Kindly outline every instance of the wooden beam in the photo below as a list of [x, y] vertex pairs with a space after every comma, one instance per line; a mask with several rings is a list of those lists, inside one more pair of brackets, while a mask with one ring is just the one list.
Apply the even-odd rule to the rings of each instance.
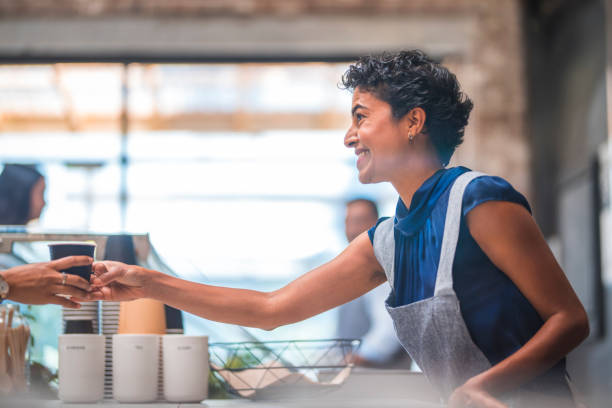
[[[350, 124], [350, 118], [348, 114], [332, 111], [317, 113], [288, 113], [244, 112], [220, 113], [194, 113], [175, 115], [166, 115], [156, 114], [144, 117], [132, 116], [130, 120], [131, 131], [141, 131], [145, 130], [156, 131], [181, 130], [203, 131], [259, 131], [285, 129], [326, 129], [344, 129]], [[2, 124], [2, 132], [59, 131], [70, 132], [76, 130], [71, 124], [78, 124], [78, 131], [105, 131], [118, 132], [120, 128], [120, 115], [111, 116], [77, 115], [68, 123], [65, 116], [22, 115], [7, 113], [3, 113]]]

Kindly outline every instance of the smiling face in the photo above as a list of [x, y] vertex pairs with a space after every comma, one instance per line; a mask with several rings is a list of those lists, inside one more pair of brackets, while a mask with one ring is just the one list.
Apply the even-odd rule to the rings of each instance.
[[352, 105], [352, 123], [345, 136], [344, 142], [346, 147], [355, 149], [355, 153], [358, 157], [357, 164], [360, 183], [375, 183], [385, 181], [392, 181], [407, 158], [409, 150], [409, 139], [404, 121], [395, 119], [392, 114], [391, 106], [371, 93], [358, 88], [353, 92]]

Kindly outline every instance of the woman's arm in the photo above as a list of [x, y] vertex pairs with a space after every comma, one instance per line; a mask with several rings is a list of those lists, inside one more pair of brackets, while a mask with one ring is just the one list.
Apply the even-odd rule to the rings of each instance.
[[268, 293], [249, 290], [218, 287], [190, 282], [155, 271], [108, 261], [95, 264], [94, 269], [97, 276], [92, 285], [99, 289], [92, 293], [88, 300], [127, 300], [143, 297], [154, 298], [174, 307], [211, 320], [266, 329], [272, 329], [279, 326], [300, 321], [349, 301], [365, 293], [385, 281], [386, 277], [374, 255], [367, 233], [363, 233], [357, 238], [339, 255], [331, 261], [305, 274], [281, 289]]
[[583, 307], [554, 257], [534, 220], [524, 207], [513, 203], [498, 201], [489, 201], [478, 206], [467, 214], [467, 223], [470, 233], [491, 261], [509, 277], [537, 311], [544, 321], [543, 325], [531, 339], [516, 352], [488, 370], [474, 377], [456, 391], [460, 396], [464, 391], [481, 390], [491, 393], [498, 393], [513, 389], [541, 374], [553, 366], [588, 336], [588, 319]]

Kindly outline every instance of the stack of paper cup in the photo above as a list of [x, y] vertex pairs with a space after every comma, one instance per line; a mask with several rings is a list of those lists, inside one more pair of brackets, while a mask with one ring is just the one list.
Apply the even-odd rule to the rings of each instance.
[[101, 331], [105, 338], [106, 349], [105, 360], [105, 378], [104, 393], [105, 399], [112, 399], [113, 392], [112, 381], [112, 336], [117, 334], [120, 310], [120, 302], [110, 302], [106, 301], [101, 303]]
[[[129, 302], [121, 302], [120, 307], [118, 327], [117, 334], [152, 334], [161, 335], [165, 334], [166, 326], [165, 309], [163, 303], [152, 299], [139, 299]], [[158, 392], [157, 397], [163, 398], [162, 366], [158, 371]], [[161, 346], [160, 344], [158, 360], [161, 360]]]
[[98, 301], [94, 302], [84, 302], [79, 309], [62, 308], [63, 326], [63, 333], [70, 334], [98, 334]]
[[156, 300], [150, 299], [139, 299], [128, 302], [122, 302], [120, 307], [118, 334], [165, 334], [166, 330], [166, 322], [164, 304]]

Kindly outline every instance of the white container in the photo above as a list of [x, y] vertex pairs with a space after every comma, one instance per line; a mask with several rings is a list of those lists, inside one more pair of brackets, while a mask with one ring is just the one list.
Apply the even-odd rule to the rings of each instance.
[[207, 398], [208, 390], [209, 359], [208, 350], [208, 336], [163, 335], [162, 339], [163, 355], [163, 366], [164, 396], [167, 401], [176, 402], [199, 402]]
[[113, 336], [113, 398], [120, 402], [151, 402], [156, 400], [158, 392], [160, 335], [151, 334], [118, 334]]
[[105, 345], [104, 336], [92, 334], [68, 334], [59, 336], [59, 397], [62, 401], [72, 403], [86, 403], [99, 401], [103, 398], [104, 388], [104, 363]]

